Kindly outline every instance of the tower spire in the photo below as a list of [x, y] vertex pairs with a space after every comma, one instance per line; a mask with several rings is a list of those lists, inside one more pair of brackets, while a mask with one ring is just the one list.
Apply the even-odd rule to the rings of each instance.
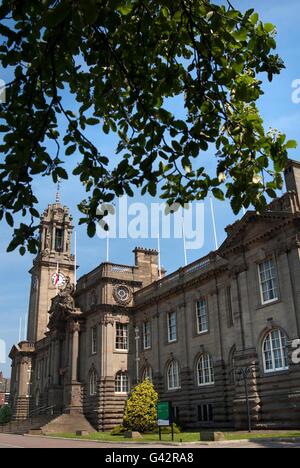
[[56, 199], [56, 204], [60, 204], [61, 202], [61, 191], [60, 193], [61, 185], [61, 180], [62, 179], [58, 178], [57, 186]]

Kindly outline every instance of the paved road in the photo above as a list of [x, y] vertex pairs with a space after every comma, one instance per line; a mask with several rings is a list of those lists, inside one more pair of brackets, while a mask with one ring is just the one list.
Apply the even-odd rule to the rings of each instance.
[[[127, 448], [149, 448], [160, 449], [171, 448], [176, 451], [180, 451], [180, 447], [155, 444], [151, 445], [139, 444], [117, 444], [101, 443], [85, 441], [60, 440], [51, 438], [41, 437], [30, 437], [15, 435], [0, 434], [0, 448], [99, 448], [112, 448], [116, 449]], [[277, 442], [264, 441], [262, 442], [248, 442], [228, 443], [230, 442], [202, 445], [186, 445], [181, 448], [200, 448], [204, 449], [211, 448], [273, 448], [300, 448], [300, 443], [284, 442], [279, 441]]]

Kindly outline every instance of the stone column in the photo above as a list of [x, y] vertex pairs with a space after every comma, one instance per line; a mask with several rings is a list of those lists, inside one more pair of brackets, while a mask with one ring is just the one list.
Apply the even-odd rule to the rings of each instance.
[[80, 326], [78, 323], [74, 323], [73, 325], [72, 323], [72, 362], [71, 377], [71, 381], [73, 382], [77, 382], [78, 380], [78, 369], [79, 349], [79, 336]]
[[78, 382], [78, 373], [79, 351], [79, 341], [80, 323], [71, 321], [69, 325], [71, 346], [70, 361], [70, 371], [69, 382], [64, 389], [64, 399], [66, 406], [66, 413], [83, 413], [82, 396], [82, 386], [80, 382]]
[[59, 347], [59, 339], [56, 337], [54, 344], [54, 354], [53, 359], [54, 367], [53, 382], [56, 387], [59, 383], [59, 366], [60, 362]]
[[55, 249], [56, 232], [56, 224], [53, 225], [52, 236], [52, 251], [56, 250]]

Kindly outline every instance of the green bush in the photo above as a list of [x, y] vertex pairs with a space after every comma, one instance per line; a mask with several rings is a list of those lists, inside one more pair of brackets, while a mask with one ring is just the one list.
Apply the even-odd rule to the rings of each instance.
[[122, 435], [125, 433], [127, 429], [122, 426], [123, 425], [119, 425], [117, 426], [111, 431], [111, 435], [115, 436]]
[[144, 382], [136, 386], [127, 402], [125, 411], [123, 424], [126, 430], [137, 431], [143, 433], [153, 431], [157, 426], [157, 410], [156, 408], [158, 400], [158, 395], [154, 388], [153, 384], [149, 380], [145, 380]]
[[13, 414], [13, 413], [10, 407], [6, 405], [0, 409], [0, 424], [6, 424], [10, 422], [11, 422]]

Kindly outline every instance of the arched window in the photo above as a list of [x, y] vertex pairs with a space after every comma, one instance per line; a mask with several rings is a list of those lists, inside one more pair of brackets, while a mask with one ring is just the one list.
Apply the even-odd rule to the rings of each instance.
[[128, 394], [129, 392], [129, 380], [128, 373], [126, 372], [121, 372], [121, 371], [116, 374], [115, 383], [115, 393], [122, 394]]
[[153, 381], [153, 370], [151, 366], [149, 365], [147, 365], [144, 369], [143, 373], [142, 378], [143, 381], [148, 380], [151, 382]]
[[181, 388], [180, 381], [180, 370], [178, 361], [173, 360], [169, 365], [167, 370], [167, 374], [168, 390], [176, 390]]
[[263, 350], [264, 372], [269, 373], [281, 371], [288, 370], [289, 366], [288, 361], [288, 354], [287, 337], [282, 331], [278, 329], [274, 329], [268, 333], [264, 340], [263, 345]]
[[95, 371], [92, 371], [90, 375], [89, 382], [89, 392], [90, 396], [95, 396], [97, 393], [97, 375]]
[[211, 358], [209, 354], [203, 354], [199, 359], [197, 365], [197, 370], [198, 386], [210, 385], [214, 384], [214, 371], [212, 362]]

